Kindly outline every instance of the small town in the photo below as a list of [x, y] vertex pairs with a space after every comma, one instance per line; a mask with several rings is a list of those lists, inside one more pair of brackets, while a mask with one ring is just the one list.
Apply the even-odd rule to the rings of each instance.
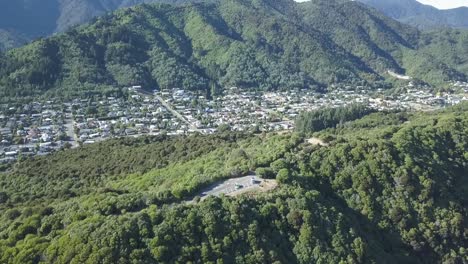
[[75, 148], [85, 144], [91, 144], [108, 139], [130, 136], [135, 137], [146, 135], [212, 134], [219, 130], [259, 132], [284, 131], [293, 130], [295, 117], [302, 112], [330, 107], [334, 108], [354, 104], [363, 104], [379, 111], [395, 110], [418, 111], [428, 111], [458, 104], [468, 100], [468, 83], [457, 82], [452, 84], [459, 91], [455, 93], [432, 93], [428, 91], [414, 88], [411, 83], [406, 88], [406, 92], [395, 95], [386, 95], [381, 89], [373, 92], [358, 87], [354, 90], [337, 89], [324, 94], [308, 90], [301, 90], [277, 92], [263, 92], [239, 89], [235, 87], [228, 88], [223, 94], [210, 99], [199, 93], [175, 88], [151, 93], [143, 91], [140, 86], [128, 88], [128, 97], [107, 97], [75, 99], [68, 102], [53, 100], [41, 102], [34, 102], [19, 106], [6, 104], [0, 105], [0, 164], [10, 163], [22, 158], [38, 155], [45, 155], [64, 148]]

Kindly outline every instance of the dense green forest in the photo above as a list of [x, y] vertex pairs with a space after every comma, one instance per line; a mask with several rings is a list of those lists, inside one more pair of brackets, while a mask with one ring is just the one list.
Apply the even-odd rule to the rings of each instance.
[[[74, 26], [88, 22], [97, 16], [104, 15], [109, 12], [122, 8], [144, 3], [162, 3], [179, 5], [180, 4], [200, 2], [215, 2], [221, 0], [26, 0], [0, 2], [0, 50], [5, 50], [21, 46], [39, 37], [47, 37], [58, 32], [63, 32]], [[423, 29], [448, 27], [457, 28], [468, 28], [468, 23], [466, 19], [468, 8], [462, 8], [447, 10], [439, 10], [431, 6], [424, 5], [414, 0], [410, 1], [404, 0], [379, 1], [373, 0], [359, 0], [367, 5], [376, 8], [386, 15], [399, 21]]]
[[0, 1], [0, 50], [5, 50], [23, 45], [28, 42], [40, 37], [46, 37], [58, 32], [62, 32], [74, 26], [88, 22], [95, 17], [117, 9], [143, 3], [157, 3], [180, 4], [191, 2], [199, 2], [201, 0], [19, 0], [15, 1]]
[[23, 35], [14, 31], [2, 29], [0, 29], [0, 52], [6, 50], [16, 47], [21, 43], [25, 43], [27, 42], [27, 38]]
[[[464, 263], [467, 259], [467, 235], [468, 117], [468, 104], [463, 104], [443, 111], [423, 113], [370, 113], [353, 121], [344, 120], [325, 129], [302, 133], [254, 135], [227, 133], [208, 136], [166, 137], [151, 137], [135, 139], [118, 139], [21, 161], [0, 175], [0, 263], [358, 263]], [[213, 197], [194, 203], [184, 202], [199, 194], [203, 187], [219, 180], [243, 175], [261, 168], [276, 176], [280, 186], [273, 191], [236, 197]], [[327, 139], [328, 146], [310, 145], [309, 137]], [[346, 110], [337, 110], [333, 116], [342, 117]]]
[[384, 86], [385, 79], [389, 79], [388, 70], [408, 74], [415, 78], [434, 84], [457, 80], [465, 80], [468, 68], [468, 32], [448, 29], [444, 32], [422, 33], [413, 28], [401, 24], [357, 2], [317, 0], [299, 4], [291, 0], [224, 0], [218, 1], [177, 5], [146, 4], [120, 10], [94, 20], [91, 24], [69, 30], [65, 33], [36, 41], [27, 46], [9, 51], [0, 56], [0, 91], [2, 98], [41, 94], [52, 89], [64, 93], [101, 89], [110, 86], [119, 87], [133, 85], [142, 85], [148, 89], [160, 88], [211, 89], [233, 86], [246, 88], [275, 89], [307, 88], [323, 90], [333, 84], [349, 84], [373, 86]]
[[346, 107], [334, 108], [322, 109], [314, 111], [300, 113], [300, 115], [296, 119], [295, 124], [296, 130], [303, 133], [320, 131], [329, 128], [334, 128], [338, 125], [342, 125], [344, 122], [356, 120], [361, 118], [375, 111], [369, 108], [364, 105], [356, 104], [352, 104]]

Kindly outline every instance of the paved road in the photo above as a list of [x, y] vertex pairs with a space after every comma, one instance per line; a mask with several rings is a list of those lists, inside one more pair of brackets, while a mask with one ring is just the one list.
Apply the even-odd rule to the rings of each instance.
[[180, 120], [185, 123], [188, 124], [191, 129], [198, 132], [202, 134], [205, 134], [202, 130], [198, 129], [195, 125], [190, 122], [183, 116], [177, 111], [176, 111], [172, 105], [167, 102], [161, 97], [157, 95], [153, 94], [147, 91], [141, 90], [137, 92], [144, 96], [148, 96], [156, 98], [164, 107]]
[[309, 144], [315, 145], [327, 147], [329, 144], [326, 143], [322, 140], [319, 138], [313, 137], [306, 140]]
[[258, 104], [255, 102], [253, 102], [254, 106], [266, 111], [267, 112], [274, 116], [282, 117], [281, 118], [281, 120], [285, 122], [290, 122], [291, 120], [277, 111], [272, 109], [268, 109], [263, 108], [260, 104]]
[[[259, 186], [260, 182], [258, 178], [254, 175], [250, 175], [242, 177], [230, 179], [220, 182], [208, 188], [202, 192], [201, 197], [205, 198], [209, 196], [219, 196], [223, 194], [227, 195], [234, 192], [242, 190], [247, 190], [255, 188]], [[253, 177], [256, 182], [251, 181]], [[239, 186], [236, 189], [236, 185]]]
[[66, 133], [67, 135], [70, 139], [70, 141], [68, 141], [72, 146], [72, 148], [75, 148], [79, 146], [76, 134], [74, 132], [73, 121], [70, 119], [66, 119], [65, 121]]
[[204, 132], [199, 129], [193, 124], [187, 120], [187, 119], [174, 109], [172, 105], [167, 102], [161, 97], [157, 95], [154, 95], [155, 98], [160, 101], [160, 103], [174, 115], [183, 122], [187, 124], [188, 124], [191, 129], [200, 133], [204, 134]]

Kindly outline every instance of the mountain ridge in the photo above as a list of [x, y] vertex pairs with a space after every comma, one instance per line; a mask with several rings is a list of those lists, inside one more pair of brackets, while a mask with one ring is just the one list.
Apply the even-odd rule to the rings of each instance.
[[468, 43], [468, 32], [453, 30], [425, 33], [397, 22], [360, 3], [341, 1], [314, 1], [300, 4], [287, 0], [278, 1], [256, 0], [227, 0], [217, 2], [180, 5], [147, 4], [130, 7], [96, 19], [91, 23], [5, 53], [0, 63], [0, 91], [7, 96], [14, 96], [42, 93], [51, 89], [68, 90], [90, 89], [100, 85], [116, 86], [142, 85], [149, 89], [162, 88], [209, 89], [213, 91], [229, 85], [248, 88], [275, 89], [309, 88], [322, 90], [333, 84], [380, 85], [389, 77], [388, 70], [412, 76], [416, 80], [440, 85], [446, 81], [466, 80], [468, 65], [468, 55], [464, 52]]
[[0, 35], [0, 50], [4, 50], [21, 46], [39, 37], [47, 37], [56, 33], [64, 32], [74, 26], [89, 22], [93, 18], [121, 8], [143, 3], [160, 3], [179, 4], [189, 2], [196, 2], [202, 0], [19, 0], [17, 1], [4, 1], [0, 2], [0, 30], [7, 31], [12, 35], [7, 38]]

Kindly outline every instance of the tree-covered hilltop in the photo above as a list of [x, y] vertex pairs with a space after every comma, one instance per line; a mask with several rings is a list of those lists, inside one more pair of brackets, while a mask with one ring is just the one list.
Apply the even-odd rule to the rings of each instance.
[[[467, 104], [445, 110], [428, 113], [372, 113], [353, 121], [344, 120], [325, 129], [301, 134], [269, 134], [249, 135], [228, 133], [208, 136], [164, 137], [113, 140], [41, 157], [24, 160], [0, 175], [0, 263], [303, 263], [465, 263], [467, 256], [467, 231], [468, 119]], [[200, 193], [201, 188], [219, 180], [244, 175], [261, 167], [276, 175], [280, 187], [269, 192], [237, 197], [208, 198], [191, 204], [184, 201]], [[309, 143], [311, 137], [321, 138], [329, 144], [321, 146]], [[346, 115], [344, 109], [329, 114], [338, 118]]]
[[291, 0], [225, 0], [177, 6], [171, 5], [141, 5], [117, 11], [112, 14], [99, 18], [90, 24], [47, 39], [42, 39], [24, 47], [10, 51], [0, 56], [0, 91], [3, 96], [21, 96], [42, 93], [47, 90], [73, 91], [95, 89], [103, 85], [125, 86], [132, 85], [142, 85], [147, 88], [157, 88], [214, 89], [226, 86], [268, 89], [308, 88], [321, 89], [331, 84], [350, 84], [377, 85], [389, 76], [387, 70], [409, 74], [413, 77], [432, 83], [454, 80], [465, 80], [468, 62], [466, 49], [468, 33], [463, 31], [448, 31], [443, 34], [422, 33], [401, 24], [357, 2], [317, 0], [299, 4]]
[[468, 30], [458, 30], [452, 29], [436, 30], [428, 32], [420, 32], [415, 29], [397, 22], [361, 4], [345, 1], [314, 0], [301, 4], [301, 15], [307, 23], [330, 37], [336, 43], [354, 56], [361, 59], [372, 69], [385, 77], [389, 70], [404, 73], [416, 79], [420, 79], [431, 84], [439, 84], [443, 81], [466, 80], [468, 73], [467, 53], [468, 41]]
[[0, 52], [6, 50], [13, 48], [18, 46], [19, 43], [26, 43], [27, 41], [27, 36], [26, 38], [23, 34], [10, 30], [0, 29]]

